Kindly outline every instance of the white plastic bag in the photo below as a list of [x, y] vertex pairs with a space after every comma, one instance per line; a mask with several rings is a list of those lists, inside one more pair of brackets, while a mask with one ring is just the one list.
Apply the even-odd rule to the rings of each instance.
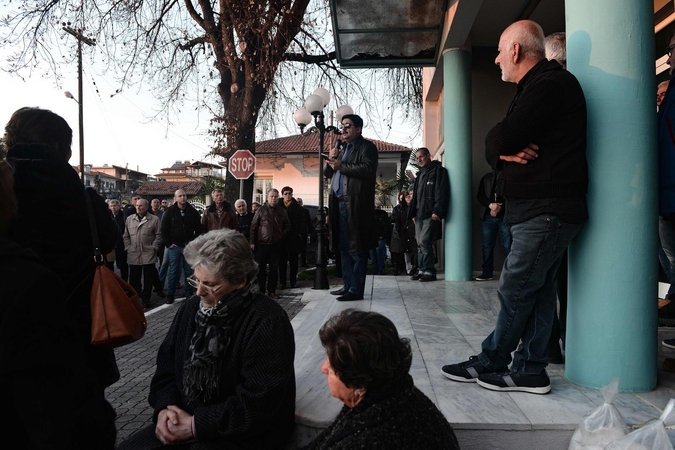
[[629, 431], [624, 419], [618, 410], [613, 404], [618, 394], [619, 379], [614, 378], [609, 385], [600, 389], [604, 399], [604, 403], [583, 418], [574, 433], [571, 441], [568, 450], [603, 450], [606, 445], [619, 439], [626, 435]]
[[671, 398], [659, 419], [654, 420], [650, 422], [645, 426], [634, 431], [622, 438], [608, 445], [604, 450], [674, 450], [665, 427], [675, 425], [675, 399]]

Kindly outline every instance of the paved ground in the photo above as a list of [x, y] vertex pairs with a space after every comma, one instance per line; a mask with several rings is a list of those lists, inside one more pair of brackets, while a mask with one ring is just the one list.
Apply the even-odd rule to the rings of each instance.
[[[165, 305], [163, 300], [153, 294], [150, 307], [146, 309], [148, 328], [144, 337], [139, 341], [116, 350], [116, 357], [121, 377], [119, 381], [106, 390], [106, 396], [117, 412], [118, 444], [140, 429], [151, 423], [153, 412], [147, 401], [150, 382], [155, 370], [155, 362], [157, 351], [166, 334], [181, 301], [177, 300], [173, 305]], [[312, 282], [306, 281], [299, 281], [297, 289], [287, 289], [282, 291], [278, 302], [287, 312], [291, 320], [304, 306], [302, 299], [303, 293], [311, 288]], [[176, 297], [182, 297], [182, 290], [178, 290]]]

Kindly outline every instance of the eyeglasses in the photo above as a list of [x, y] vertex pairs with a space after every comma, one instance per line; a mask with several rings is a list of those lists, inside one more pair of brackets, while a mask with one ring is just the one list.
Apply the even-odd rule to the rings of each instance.
[[671, 56], [675, 47], [675, 43], [673, 43], [666, 48], [666, 52], [669, 58]]
[[353, 125], [354, 124], [347, 123], [342, 125], [342, 129], [348, 129], [352, 127]]
[[282, 195], [286, 196], [287, 195], [292, 195], [292, 192], [289, 191], [287, 192], [282, 193]]
[[222, 285], [215, 288], [208, 286], [204, 284], [200, 281], [195, 278], [194, 274], [186, 279], [189, 284], [193, 287], [198, 290], [200, 286], [201, 286], [208, 295], [212, 295], [213, 294], [222, 287]]

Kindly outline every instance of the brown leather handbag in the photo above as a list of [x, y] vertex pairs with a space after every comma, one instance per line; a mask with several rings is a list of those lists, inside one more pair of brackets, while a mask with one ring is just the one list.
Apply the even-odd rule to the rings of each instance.
[[105, 266], [105, 261], [101, 252], [90, 194], [85, 189], [85, 193], [94, 248], [94, 257], [96, 265], [91, 292], [91, 341], [92, 345], [114, 348], [126, 345], [142, 338], [147, 328], [147, 322], [137, 293], [134, 288]]

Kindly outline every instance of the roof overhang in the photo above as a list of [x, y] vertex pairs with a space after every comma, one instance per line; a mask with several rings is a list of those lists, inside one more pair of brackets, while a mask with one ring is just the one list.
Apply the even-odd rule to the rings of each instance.
[[371, 68], [417, 66], [434, 66], [439, 56], [445, 16], [448, 0], [382, 0], [378, 2], [365, 2], [361, 0], [330, 0], [331, 13], [337, 60], [342, 68]]

